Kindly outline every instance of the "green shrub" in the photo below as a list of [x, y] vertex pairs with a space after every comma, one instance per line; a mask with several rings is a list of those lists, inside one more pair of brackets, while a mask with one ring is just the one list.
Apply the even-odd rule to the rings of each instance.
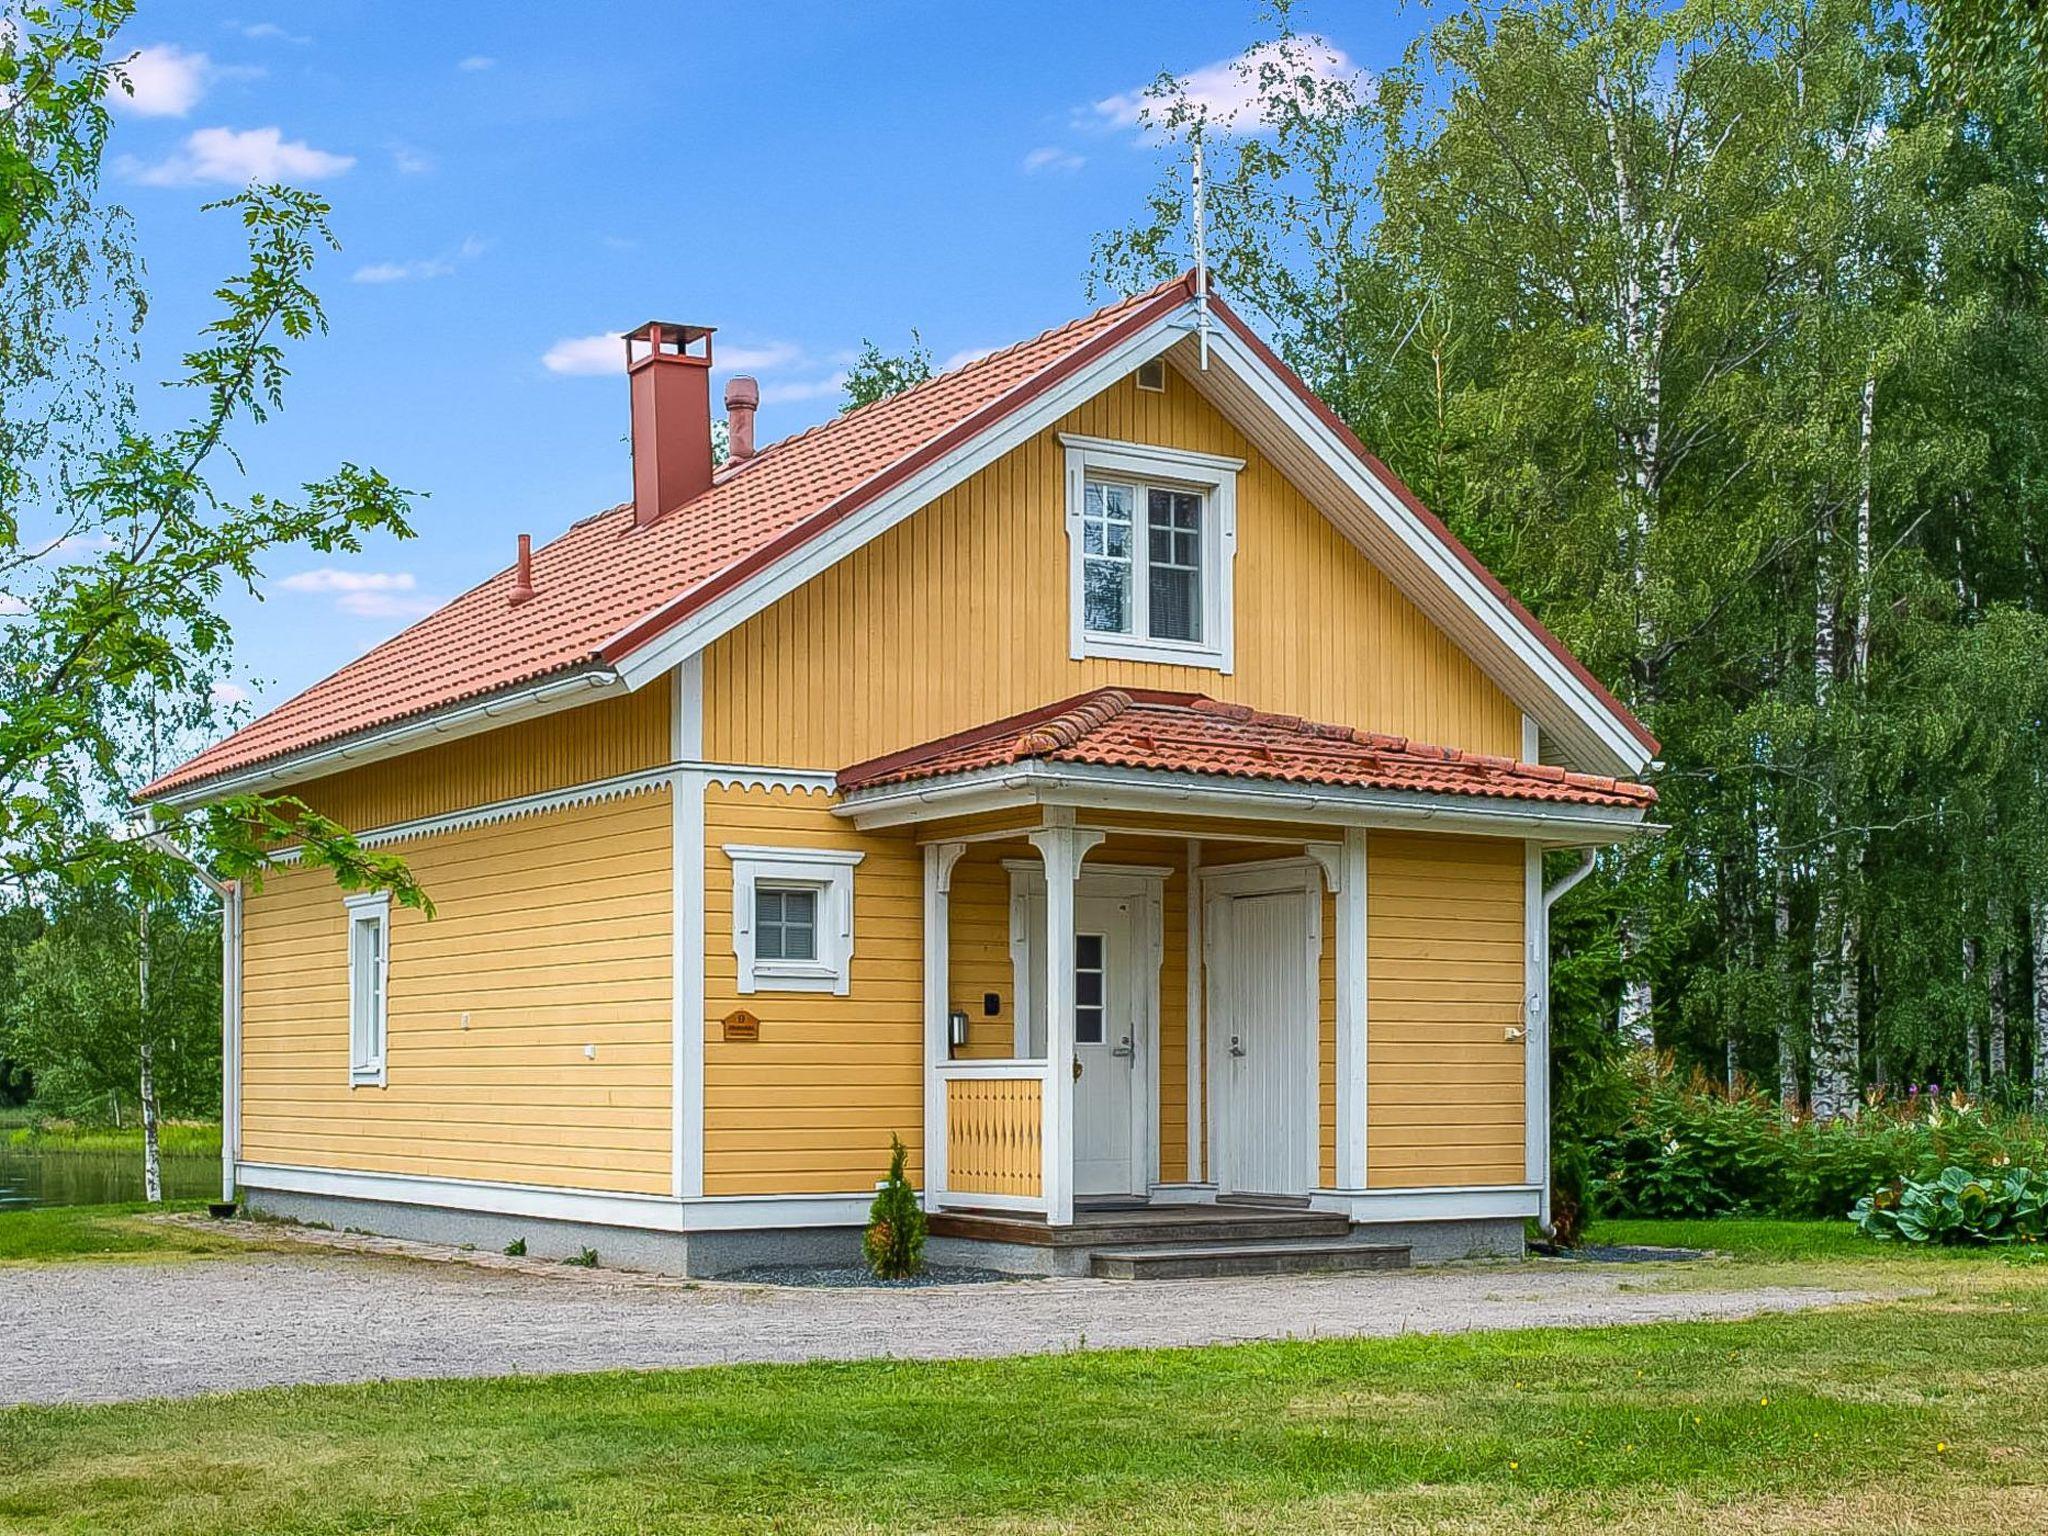
[[2048, 1168], [2048, 1126], [2026, 1115], [1986, 1109], [1957, 1095], [1917, 1097], [1894, 1103], [1875, 1090], [1859, 1117], [1822, 1124], [1802, 1116], [1787, 1122], [1775, 1101], [1746, 1088], [1733, 1093], [1697, 1073], [1680, 1078], [1667, 1058], [1645, 1053], [1631, 1061], [1632, 1106], [1619, 1129], [1593, 1146], [1592, 1198], [1604, 1216], [1685, 1219], [1739, 1214], [1836, 1220], [1861, 1199], [1886, 1185], [1933, 1181], [1952, 1165], [1983, 1177], [2015, 1167]]
[[927, 1219], [905, 1174], [906, 1148], [893, 1133], [889, 1174], [873, 1201], [863, 1241], [864, 1258], [874, 1274], [881, 1279], [908, 1279], [922, 1272]]
[[1882, 1240], [1926, 1244], [2035, 1244], [2048, 1237], [2048, 1176], [2023, 1167], [1984, 1175], [1953, 1164], [1929, 1180], [1896, 1179], [1861, 1199], [1850, 1215], [1864, 1234]]

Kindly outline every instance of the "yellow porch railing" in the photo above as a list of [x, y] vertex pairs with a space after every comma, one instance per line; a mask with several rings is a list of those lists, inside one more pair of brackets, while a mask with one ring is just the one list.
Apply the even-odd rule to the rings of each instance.
[[946, 1084], [947, 1186], [952, 1193], [989, 1195], [1028, 1200], [1042, 1197], [1042, 1081], [1035, 1071], [1030, 1075], [950, 1076]]

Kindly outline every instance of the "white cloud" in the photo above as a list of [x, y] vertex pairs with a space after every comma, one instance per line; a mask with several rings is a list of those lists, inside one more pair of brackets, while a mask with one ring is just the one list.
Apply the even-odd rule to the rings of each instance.
[[209, 691], [211, 699], [216, 705], [229, 707], [248, 702], [251, 696], [247, 689], [230, 681], [221, 680], [211, 684]]
[[283, 41], [295, 44], [306, 44], [312, 40], [309, 36], [292, 33], [278, 23], [266, 21], [243, 26], [240, 30], [245, 38], [258, 41], [271, 40]]
[[951, 354], [939, 364], [939, 372], [948, 372], [989, 355], [999, 349], [995, 347], [973, 347], [959, 350]]
[[275, 584], [278, 590], [296, 593], [332, 596], [335, 610], [354, 617], [410, 619], [420, 617], [440, 606], [440, 599], [416, 592], [417, 580], [412, 572], [366, 572], [323, 567], [286, 576]]
[[739, 344], [714, 348], [714, 360], [721, 371], [744, 372], [773, 371], [804, 363], [804, 350], [791, 342], [771, 341], [751, 346]]
[[1086, 162], [1083, 155], [1055, 146], [1044, 146], [1033, 150], [1023, 158], [1022, 169], [1025, 174], [1058, 173], [1071, 173], [1079, 170]]
[[273, 126], [239, 131], [221, 127], [201, 129], [189, 135], [182, 149], [161, 161], [145, 164], [124, 156], [118, 167], [133, 179], [147, 185], [169, 186], [208, 182], [242, 185], [257, 181], [306, 182], [342, 174], [355, 164], [354, 157], [316, 149], [302, 140], [285, 140], [280, 129]]
[[188, 51], [170, 43], [143, 47], [119, 65], [120, 73], [126, 77], [128, 89], [111, 80], [107, 88], [110, 105], [139, 117], [185, 116], [202, 98], [214, 69], [206, 53]]
[[0, 592], [0, 617], [24, 616], [30, 612], [30, 606], [27, 601], [12, 593]]
[[458, 61], [456, 69], [467, 72], [478, 72], [490, 70], [495, 67], [497, 61], [493, 57], [481, 55], [470, 55]]
[[337, 610], [352, 617], [411, 620], [423, 617], [441, 606], [441, 600], [435, 597], [377, 592], [353, 592], [339, 595], [334, 603]]
[[475, 258], [487, 247], [485, 242], [473, 236], [464, 240], [454, 252], [429, 258], [371, 263], [358, 268], [352, 275], [353, 282], [368, 284], [386, 284], [429, 280], [452, 275], [460, 265]]
[[[1343, 51], [1318, 34], [1303, 34], [1286, 43], [1268, 41], [1257, 43], [1235, 57], [1208, 64], [1179, 77], [1178, 83], [1189, 104], [1199, 110], [1214, 131], [1243, 135], [1256, 134], [1266, 127], [1257, 110], [1261, 71], [1268, 67], [1280, 69], [1292, 78], [1306, 77], [1317, 85], [1357, 82], [1364, 73]], [[1140, 127], [1142, 115], [1152, 100], [1145, 87], [1100, 99], [1078, 116], [1083, 123], [1100, 128], [1127, 129]]]
[[760, 403], [764, 406], [805, 402], [840, 395], [844, 390], [848, 376], [843, 370], [825, 377], [808, 380], [794, 380], [762, 384]]
[[622, 331], [557, 340], [542, 356], [542, 365], [551, 372], [567, 376], [585, 376], [622, 373], [625, 366], [625, 350], [621, 340]]
[[390, 152], [394, 168], [401, 174], [416, 175], [431, 172], [435, 167], [435, 161], [424, 152], [404, 144], [392, 145]]

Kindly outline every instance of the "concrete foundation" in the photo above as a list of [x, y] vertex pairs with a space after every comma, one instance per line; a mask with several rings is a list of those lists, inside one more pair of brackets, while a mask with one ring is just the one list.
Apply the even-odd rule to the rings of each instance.
[[243, 1191], [251, 1214], [408, 1239], [470, 1246], [501, 1251], [516, 1240], [524, 1240], [528, 1256], [549, 1259], [577, 1258], [585, 1248], [596, 1250], [600, 1265], [709, 1279], [758, 1265], [841, 1265], [860, 1262], [860, 1227], [791, 1228], [673, 1233], [613, 1225], [504, 1215], [447, 1207], [269, 1190], [251, 1186]]
[[[252, 1214], [387, 1236], [500, 1250], [521, 1239], [530, 1257], [568, 1260], [591, 1248], [606, 1266], [713, 1279], [759, 1265], [843, 1265], [860, 1263], [860, 1227], [785, 1228], [674, 1233], [632, 1227], [504, 1215], [455, 1208], [250, 1188], [243, 1193]], [[1482, 1257], [1522, 1257], [1524, 1225], [1514, 1218], [1354, 1224], [1346, 1241], [1407, 1244], [1416, 1265]], [[933, 1264], [991, 1269], [1018, 1275], [1086, 1275], [1091, 1271], [1089, 1245], [1050, 1245], [935, 1236], [927, 1241], [926, 1259]]]

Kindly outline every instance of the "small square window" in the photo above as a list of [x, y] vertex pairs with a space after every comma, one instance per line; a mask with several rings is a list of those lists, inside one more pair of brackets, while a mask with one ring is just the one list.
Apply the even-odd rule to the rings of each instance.
[[814, 887], [756, 886], [756, 960], [813, 961], [817, 959], [817, 914], [818, 890]]
[[750, 845], [724, 845], [732, 866], [732, 937], [737, 966], [737, 990], [742, 996], [759, 992], [828, 992], [846, 996], [850, 991], [854, 933], [853, 877], [864, 853], [851, 849], [762, 847]]
[[1164, 393], [1166, 387], [1166, 366], [1163, 359], [1154, 359], [1140, 365], [1136, 370], [1136, 385], [1138, 389], [1150, 392]]

